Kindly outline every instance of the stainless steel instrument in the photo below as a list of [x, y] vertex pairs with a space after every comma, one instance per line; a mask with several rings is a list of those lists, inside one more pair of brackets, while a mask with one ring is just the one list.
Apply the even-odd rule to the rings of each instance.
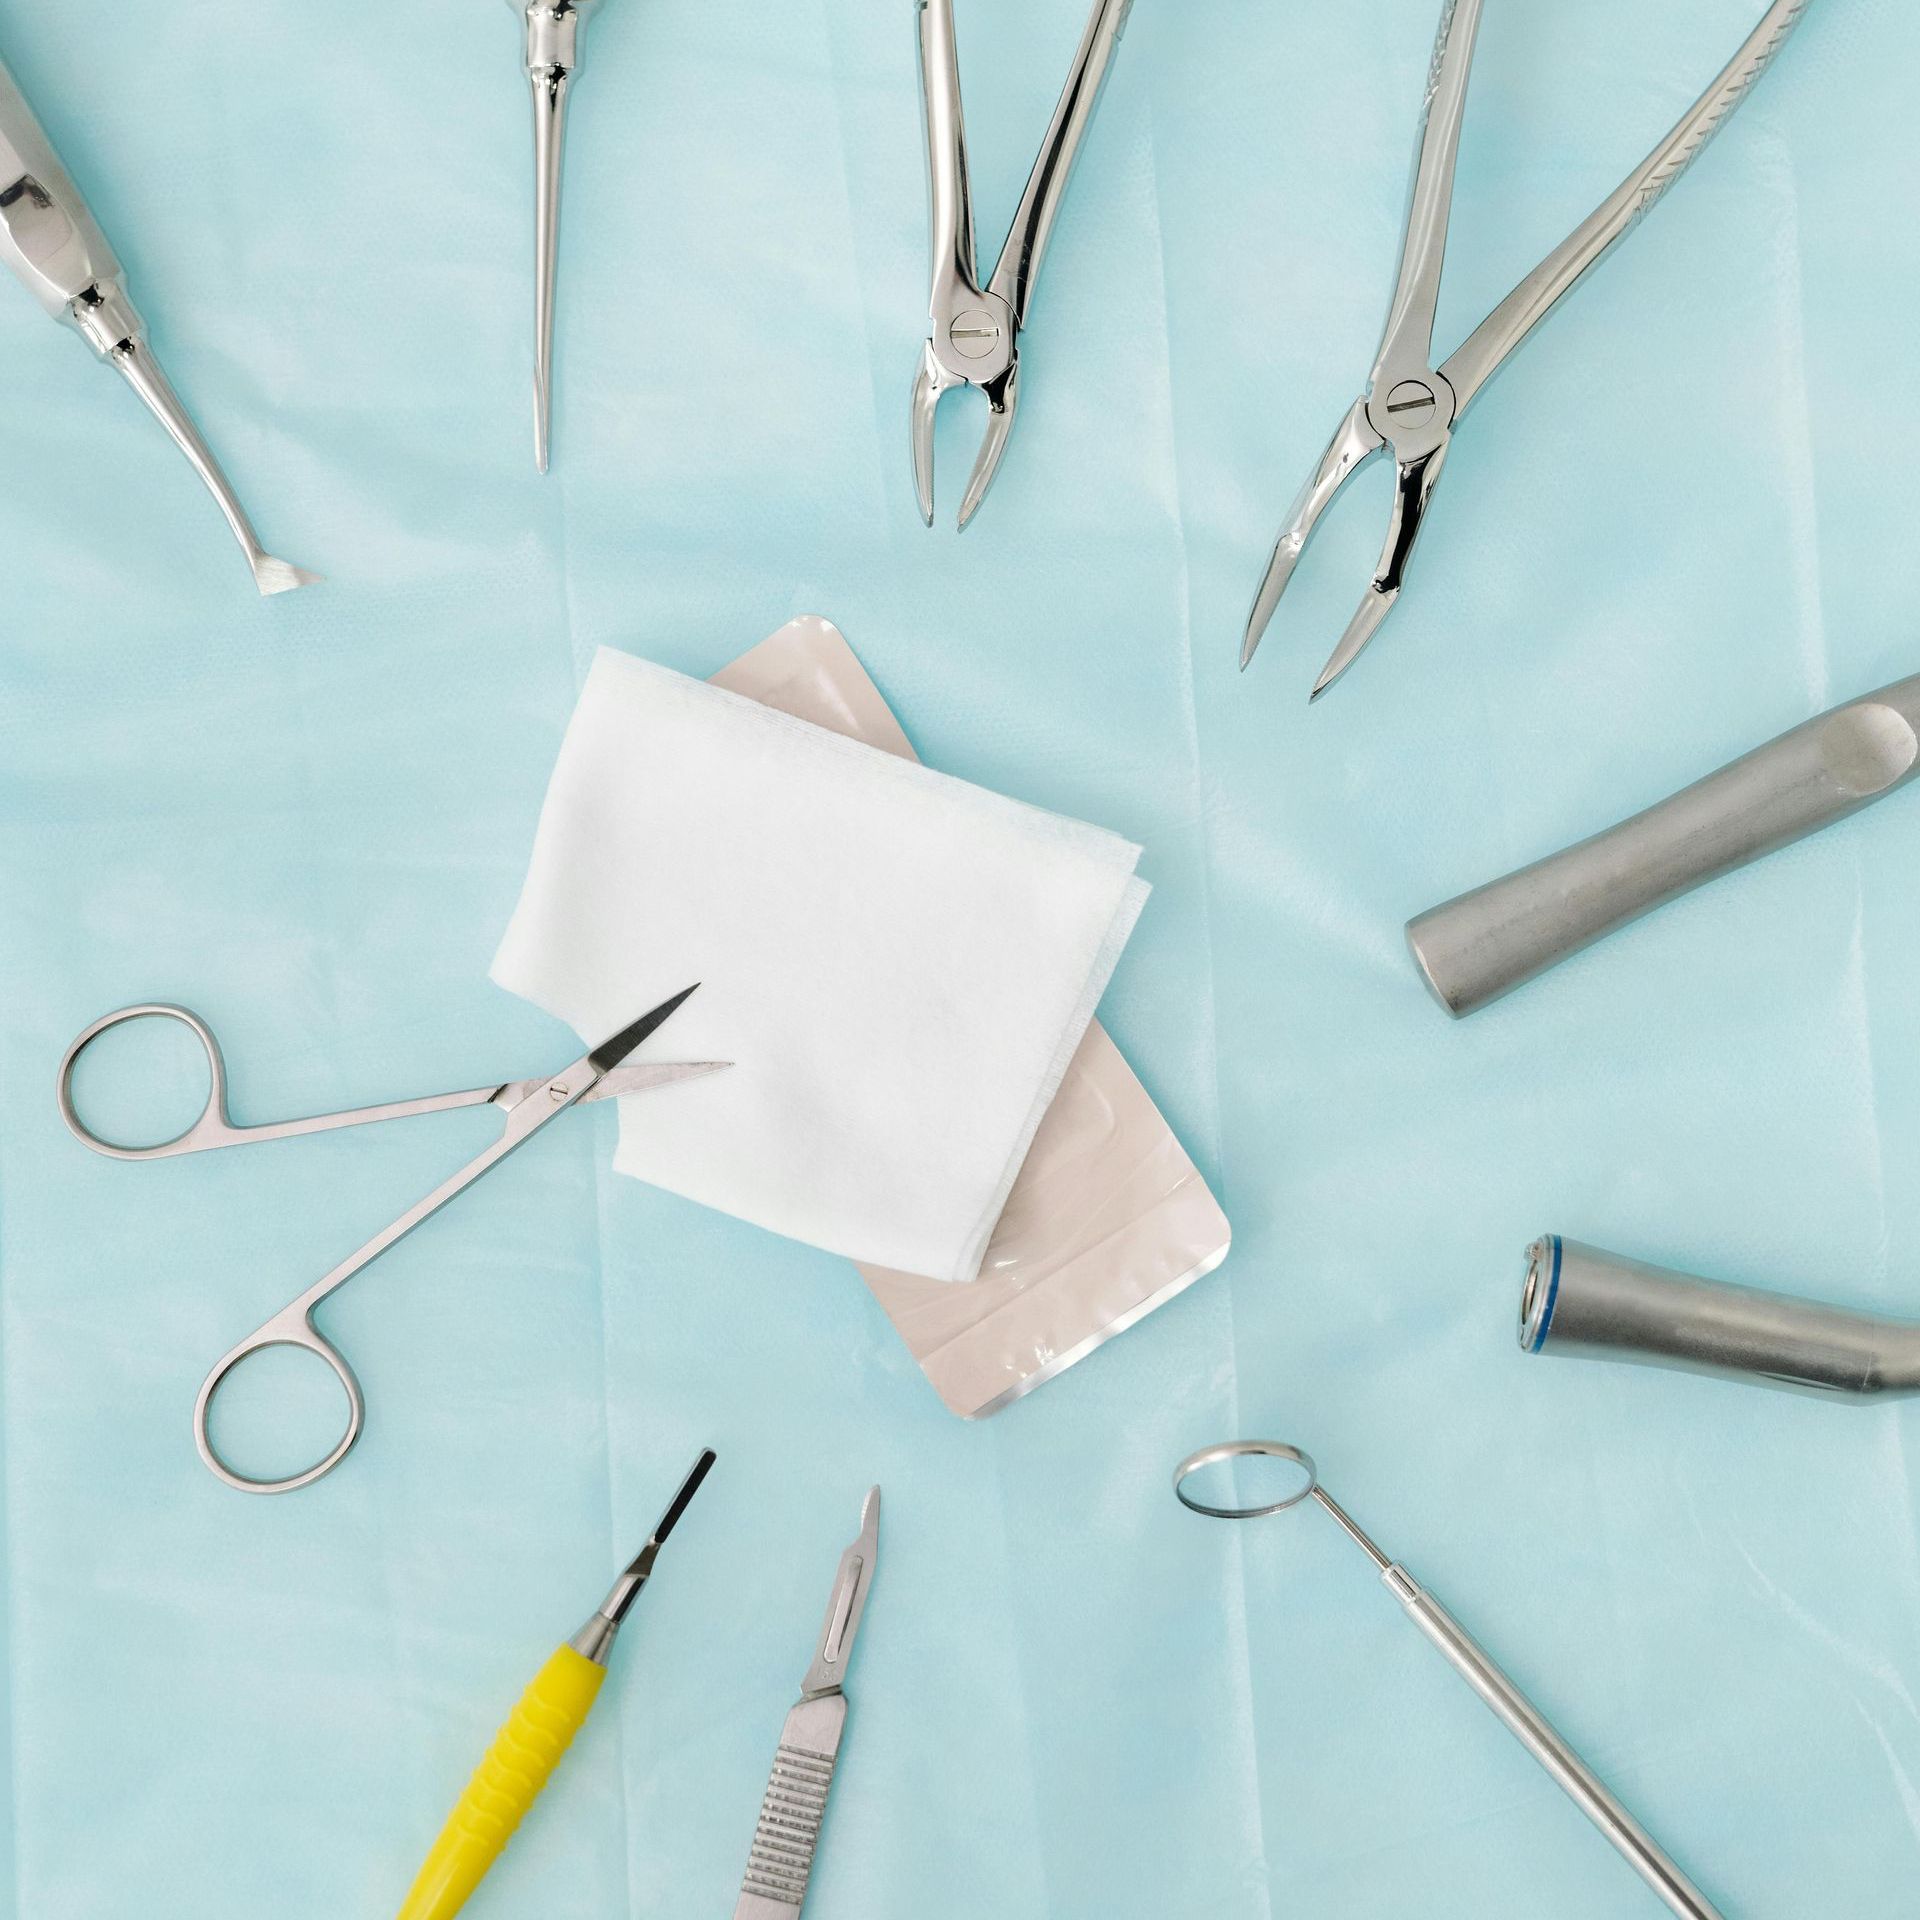
[[[1184, 1507], [1210, 1518], [1244, 1521], [1287, 1510], [1311, 1497], [1369, 1558], [1412, 1622], [1670, 1909], [1685, 1920], [1722, 1920], [1713, 1906], [1602, 1783], [1515, 1684], [1465, 1630], [1403, 1567], [1388, 1558], [1319, 1484], [1314, 1460], [1300, 1449], [1277, 1441], [1245, 1440], [1210, 1446], [1190, 1455], [1174, 1472], [1174, 1490]], [[1279, 1498], [1244, 1505], [1208, 1504], [1189, 1491], [1186, 1483], [1197, 1473], [1242, 1459], [1276, 1459], [1297, 1469], [1302, 1484]]]
[[10, 73], [0, 65], [0, 257], [48, 314], [71, 325], [129, 384], [175, 442], [212, 495], [244, 553], [260, 594], [271, 595], [316, 582], [320, 577], [266, 551], [219, 464], [154, 357], [143, 322], [128, 293], [121, 264]]
[[1455, 428], [1494, 373], [1558, 304], [1666, 193], [1738, 107], [1780, 49], [1812, 0], [1774, 0], [1728, 65], [1651, 153], [1589, 217], [1503, 300], [1449, 359], [1435, 369], [1431, 337], [1443, 268], [1459, 137], [1482, 0], [1445, 0], [1421, 106], [1415, 165], [1399, 270], [1380, 347], [1364, 394], [1352, 405], [1290, 511], [1251, 610], [1241, 645], [1241, 667], [1250, 662], [1318, 520], [1348, 480], [1376, 455], [1390, 453], [1396, 468], [1395, 492], [1379, 566], [1361, 604], [1311, 690], [1316, 700], [1351, 665], [1394, 607]]
[[547, 473], [549, 465], [555, 300], [561, 186], [568, 101], [574, 74], [578, 70], [584, 26], [599, 0], [506, 0], [510, 8], [524, 18], [525, 63], [532, 94], [535, 171], [535, 325], [534, 448], [537, 471]]
[[[703, 1076], [728, 1062], [663, 1063], [626, 1068], [621, 1063], [696, 990], [690, 986], [554, 1075], [256, 1126], [234, 1126], [227, 1112], [225, 1067], [217, 1041], [205, 1022], [185, 1008], [159, 1003], [136, 1005], [106, 1015], [77, 1036], [61, 1062], [57, 1084], [59, 1111], [70, 1131], [93, 1151], [120, 1160], [151, 1160], [483, 1105], [501, 1108], [503, 1127], [496, 1141], [219, 1359], [200, 1388], [194, 1412], [195, 1441], [204, 1464], [230, 1488], [272, 1495], [304, 1487], [333, 1470], [354, 1446], [365, 1420], [363, 1392], [347, 1360], [316, 1326], [313, 1313], [327, 1298], [570, 1107], [599, 1099], [639, 1093]], [[73, 1094], [74, 1073], [85, 1050], [112, 1028], [151, 1017], [178, 1021], [195, 1034], [206, 1053], [210, 1087], [202, 1113], [183, 1133], [167, 1141], [140, 1148], [107, 1141], [81, 1121]], [[301, 1472], [279, 1479], [252, 1478], [237, 1471], [217, 1453], [209, 1419], [217, 1392], [244, 1361], [272, 1347], [292, 1347], [315, 1355], [331, 1369], [345, 1393], [347, 1420], [343, 1435], [323, 1457]]]
[[1839, 820], [1904, 785], [1920, 768], [1920, 680], [1918, 674], [1818, 716], [1599, 835], [1421, 914], [1406, 929], [1410, 951], [1438, 1000], [1455, 1016], [1470, 1013], [1619, 927], [1690, 890]]
[[1920, 1393], [1920, 1324], [1720, 1282], [1656, 1266], [1550, 1234], [1528, 1247], [1518, 1334], [1523, 1351], [1636, 1362], [1863, 1400]]
[[962, 529], [970, 522], [997, 472], [1012, 427], [1018, 394], [1018, 340], [1071, 172], [1127, 21], [1133, 0], [1095, 0], [1072, 67], [994, 271], [984, 291], [979, 284], [952, 0], [917, 0], [922, 88], [929, 161], [932, 274], [929, 336], [913, 383], [910, 424], [915, 485], [923, 520], [932, 526], [934, 501], [934, 420], [941, 397], [962, 386], [978, 387], [989, 402], [988, 424], [957, 518]]
[[759, 1816], [734, 1920], [800, 1920], [848, 1716], [843, 1681], [876, 1566], [881, 1490], [875, 1485], [865, 1497], [860, 1534], [843, 1552], [815, 1657], [803, 1681], [800, 1700], [787, 1715]]

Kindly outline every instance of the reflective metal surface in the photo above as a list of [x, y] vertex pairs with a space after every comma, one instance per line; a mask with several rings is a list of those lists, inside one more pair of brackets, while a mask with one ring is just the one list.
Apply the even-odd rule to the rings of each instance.
[[959, 527], [968, 525], [990, 486], [1006, 449], [1018, 396], [1018, 339], [1072, 169], [1130, 12], [1132, 0], [1095, 0], [1069, 75], [989, 283], [979, 284], [952, 0], [917, 0], [923, 102], [929, 161], [931, 255], [930, 332], [912, 390], [910, 425], [915, 487], [923, 520], [932, 526], [934, 495], [934, 419], [941, 397], [961, 386], [977, 386], [989, 402], [989, 423], [958, 514]]
[[153, 355], [142, 320], [128, 295], [120, 262], [11, 75], [0, 65], [0, 257], [48, 314], [71, 324], [128, 383], [173, 439], [212, 495], [244, 553], [259, 592], [267, 596], [316, 582], [320, 577], [266, 551], [226, 477]]
[[842, 1685], [876, 1564], [880, 1490], [876, 1485], [865, 1498], [860, 1534], [842, 1554], [815, 1657], [803, 1683], [801, 1699], [787, 1716], [757, 1823], [734, 1920], [799, 1920], [828, 1803], [848, 1711]]
[[584, 1657], [604, 1667], [622, 1624], [651, 1576], [658, 1553], [682, 1517], [717, 1460], [712, 1449], [703, 1450], [633, 1561], [619, 1575], [602, 1604], [567, 1644]]
[[[359, 1437], [366, 1415], [361, 1390], [350, 1365], [314, 1323], [314, 1310], [337, 1289], [431, 1217], [561, 1113], [586, 1101], [701, 1076], [725, 1063], [675, 1063], [643, 1072], [625, 1069], [621, 1062], [696, 990], [690, 987], [655, 1008], [556, 1075], [255, 1127], [235, 1127], [227, 1115], [225, 1066], [217, 1042], [207, 1024], [185, 1008], [154, 1002], [119, 1010], [90, 1025], [69, 1047], [58, 1072], [57, 1095], [61, 1116], [74, 1135], [96, 1152], [121, 1160], [153, 1159], [479, 1105], [502, 1108], [503, 1128], [500, 1138], [230, 1350], [209, 1372], [195, 1401], [194, 1432], [201, 1459], [218, 1478], [238, 1491], [286, 1493], [321, 1478], [343, 1460]], [[112, 1028], [148, 1017], [180, 1021], [196, 1035], [208, 1056], [209, 1092], [201, 1116], [176, 1138], [149, 1147], [128, 1147], [106, 1141], [90, 1130], [77, 1114], [72, 1085], [76, 1065], [87, 1047]], [[347, 1424], [335, 1445], [310, 1467], [286, 1478], [253, 1478], [235, 1471], [216, 1451], [209, 1415], [219, 1389], [245, 1360], [278, 1345], [315, 1354], [331, 1370], [344, 1392]]]
[[[1288, 1509], [1311, 1497], [1373, 1562], [1383, 1581], [1419, 1629], [1672, 1912], [1688, 1920], [1721, 1920], [1715, 1909], [1478, 1643], [1405, 1569], [1386, 1555], [1319, 1484], [1313, 1459], [1296, 1447], [1267, 1439], [1221, 1443], [1190, 1454], [1174, 1472], [1175, 1494], [1189, 1510], [1211, 1518], [1245, 1521]], [[1307, 1483], [1287, 1499], [1243, 1506], [1203, 1503], [1187, 1492], [1185, 1482], [1203, 1470], [1246, 1457], [1281, 1459], [1299, 1467]]]
[[1863, 1399], [1920, 1393], [1920, 1325], [1662, 1268], [1549, 1234], [1528, 1247], [1518, 1334], [1523, 1351], [1638, 1362], [1818, 1393]]
[[579, 66], [583, 29], [598, 0], [507, 0], [507, 4], [524, 19], [525, 61], [533, 107], [535, 182], [535, 313], [534, 458], [541, 474], [549, 470], [555, 304], [561, 191], [567, 110], [573, 77]]
[[1432, 365], [1432, 328], [1443, 266], [1460, 132], [1482, 0], [1445, 0], [1422, 104], [1402, 256], [1382, 340], [1365, 392], [1344, 418], [1287, 517], [1250, 613], [1241, 646], [1241, 667], [1250, 663], [1320, 516], [1350, 477], [1378, 453], [1391, 453], [1397, 478], [1386, 537], [1374, 579], [1311, 691], [1316, 700], [1351, 665], [1395, 605], [1455, 428], [1489, 378], [1550, 311], [1664, 195], [1737, 108], [1774, 58], [1812, 0], [1774, 0], [1729, 64], [1649, 155], [1585, 221], [1504, 299], [1445, 364]]
[[1416, 916], [1406, 928], [1410, 951], [1437, 999], [1456, 1017], [1472, 1012], [1637, 917], [1706, 882], [1842, 819], [1909, 782], [1920, 769], [1920, 674], [1815, 717], [1670, 797], [1595, 836]]

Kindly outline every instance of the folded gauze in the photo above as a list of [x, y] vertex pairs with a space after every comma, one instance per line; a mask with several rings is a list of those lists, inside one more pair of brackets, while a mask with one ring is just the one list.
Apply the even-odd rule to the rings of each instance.
[[866, 1263], [953, 1282], [974, 1279], [1016, 1173], [1135, 922], [1148, 889], [1133, 874], [1141, 850], [1118, 836], [1017, 802], [611, 649], [599, 651], [569, 726], [540, 818], [529, 873], [492, 977], [562, 1018], [593, 1044], [681, 985], [703, 985], [648, 1049], [655, 1057], [732, 1060], [727, 1072], [622, 1103], [616, 1169], [783, 1234]]

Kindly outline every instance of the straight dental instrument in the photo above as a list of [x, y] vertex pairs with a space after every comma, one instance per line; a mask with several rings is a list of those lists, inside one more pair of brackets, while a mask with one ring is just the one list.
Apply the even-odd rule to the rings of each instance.
[[579, 66], [581, 39], [587, 18], [599, 0], [507, 0], [507, 4], [524, 18], [525, 62], [532, 95], [535, 174], [535, 314], [534, 457], [538, 472], [549, 471], [556, 275], [562, 174], [567, 111], [573, 76]]
[[1483, 0], [1445, 0], [1420, 113], [1416, 158], [1399, 270], [1382, 339], [1365, 392], [1350, 408], [1290, 511], [1247, 620], [1239, 659], [1242, 669], [1251, 661], [1318, 520], [1347, 482], [1377, 455], [1390, 452], [1397, 476], [1386, 537], [1375, 577], [1311, 691], [1315, 700], [1349, 668], [1395, 605], [1455, 428], [1492, 375], [1553, 309], [1667, 192], [1740, 105], [1785, 43], [1812, 0], [1774, 0], [1728, 65], [1651, 153], [1570, 236], [1525, 277], [1440, 368], [1433, 367], [1432, 333], [1443, 268], [1461, 124]]
[[48, 314], [71, 325], [122, 375], [180, 449], [212, 495], [244, 553], [260, 594], [271, 595], [317, 582], [320, 576], [266, 552], [225, 474], [153, 355], [142, 319], [127, 293], [124, 269], [11, 74], [0, 65], [0, 257]]

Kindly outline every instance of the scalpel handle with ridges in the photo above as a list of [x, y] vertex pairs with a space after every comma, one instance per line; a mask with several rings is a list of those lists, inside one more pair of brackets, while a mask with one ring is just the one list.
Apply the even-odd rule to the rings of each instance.
[[605, 1668], [568, 1645], [555, 1652], [521, 1699], [462, 1794], [401, 1908], [398, 1920], [447, 1920], [465, 1903], [509, 1841], [587, 1717], [605, 1677]]
[[759, 1815], [734, 1920], [799, 1920], [824, 1819], [847, 1712], [845, 1697], [837, 1693], [799, 1703], [787, 1717]]

